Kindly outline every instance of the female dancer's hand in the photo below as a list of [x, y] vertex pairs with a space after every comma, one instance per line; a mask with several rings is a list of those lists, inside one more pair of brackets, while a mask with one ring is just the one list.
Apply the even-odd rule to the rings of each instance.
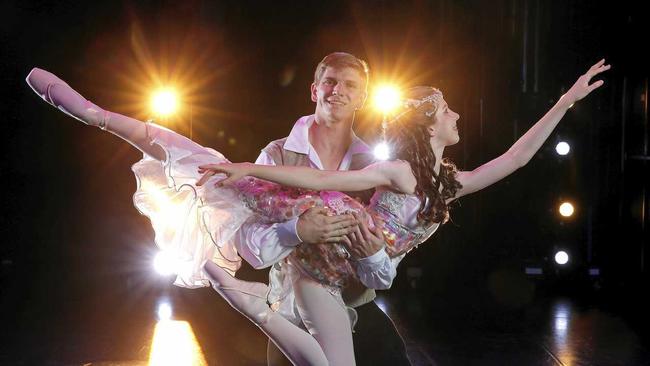
[[597, 75], [611, 68], [611, 65], [605, 65], [605, 59], [602, 59], [591, 67], [585, 74], [581, 75], [572, 87], [564, 94], [563, 98], [567, 98], [567, 102], [570, 105], [582, 99], [596, 89], [604, 84], [603, 80], [598, 80], [590, 84], [592, 78]]
[[197, 186], [201, 186], [214, 175], [218, 173], [222, 173], [227, 175], [227, 178], [221, 180], [215, 183], [215, 186], [221, 186], [229, 184], [248, 175], [249, 175], [251, 164], [246, 162], [244, 163], [231, 163], [209, 164], [199, 166], [198, 172], [203, 175], [196, 183]]

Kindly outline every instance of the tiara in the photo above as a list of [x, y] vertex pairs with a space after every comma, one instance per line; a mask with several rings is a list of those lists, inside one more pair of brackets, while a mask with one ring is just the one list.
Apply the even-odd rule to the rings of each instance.
[[442, 102], [443, 96], [441, 91], [437, 88], [433, 88], [433, 93], [427, 96], [420, 99], [404, 99], [404, 106], [407, 110], [416, 109], [420, 108], [423, 104], [429, 103], [433, 105], [433, 110], [425, 112], [426, 117], [430, 117], [434, 115], [436, 110], [438, 109]]
[[420, 99], [414, 99], [408, 98], [403, 101], [403, 105], [404, 111], [398, 114], [394, 118], [381, 125], [385, 128], [389, 124], [394, 123], [406, 114], [418, 109], [422, 106], [428, 103], [432, 104], [433, 108], [431, 111], [424, 112], [427, 117], [432, 117], [438, 109], [442, 103], [443, 95], [441, 91], [437, 88], [433, 88], [433, 93], [427, 96]]

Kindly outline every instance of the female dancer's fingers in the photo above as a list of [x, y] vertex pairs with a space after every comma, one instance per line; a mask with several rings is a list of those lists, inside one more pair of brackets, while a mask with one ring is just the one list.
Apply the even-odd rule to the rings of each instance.
[[603, 80], [599, 80], [593, 83], [594, 84], [589, 85], [588, 89], [588, 93], [590, 93], [597, 88], [603, 85], [604, 83], [604, 81]]
[[210, 179], [215, 173], [214, 171], [208, 171], [197, 181], [196, 185], [199, 186], [203, 185], [206, 181]]
[[604, 58], [603, 58], [595, 64], [588, 70], [590, 71], [594, 71], [604, 64], [605, 60]]
[[586, 74], [586, 75], [588, 79], [589, 80], [595, 76], [601, 73], [610, 69], [611, 67], [611, 65], [601, 65], [593, 69], [590, 69]]
[[594, 77], [594, 76], [611, 68], [611, 65], [604, 64], [605, 60], [603, 59], [594, 65], [587, 71], [586, 76], [590, 79]]
[[216, 182], [215, 181], [215, 186], [217, 187], [221, 187], [225, 186], [230, 185], [239, 178], [234, 176], [233, 176], [229, 176], [227, 177]]

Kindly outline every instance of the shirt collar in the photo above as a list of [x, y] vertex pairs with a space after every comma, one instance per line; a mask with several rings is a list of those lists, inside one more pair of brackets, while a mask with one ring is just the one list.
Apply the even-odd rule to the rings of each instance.
[[[302, 154], [309, 154], [311, 147], [309, 141], [309, 129], [315, 120], [315, 115], [304, 116], [298, 119], [294, 125], [283, 147], [286, 151], [287, 150]], [[353, 154], [370, 153], [370, 147], [353, 132], [352, 133], [352, 142], [348, 150], [348, 154]]]

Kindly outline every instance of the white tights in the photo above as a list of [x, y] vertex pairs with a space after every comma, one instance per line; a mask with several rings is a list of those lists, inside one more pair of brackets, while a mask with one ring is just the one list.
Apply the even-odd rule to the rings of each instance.
[[207, 262], [204, 268], [215, 290], [233, 307], [258, 326], [294, 365], [324, 365], [349, 366], [355, 364], [350, 321], [346, 311], [324, 287], [310, 279], [302, 278], [294, 283], [295, 295], [300, 315], [309, 332], [308, 333], [268, 307], [266, 303], [267, 286], [260, 283], [243, 281], [232, 277], [220, 267], [211, 262]]
[[322, 348], [330, 365], [354, 365], [354, 354], [350, 320], [345, 307], [340, 304], [326, 288], [311, 279], [303, 277], [294, 283], [295, 296], [298, 310], [304, 324], [310, 333], [317, 341]]

